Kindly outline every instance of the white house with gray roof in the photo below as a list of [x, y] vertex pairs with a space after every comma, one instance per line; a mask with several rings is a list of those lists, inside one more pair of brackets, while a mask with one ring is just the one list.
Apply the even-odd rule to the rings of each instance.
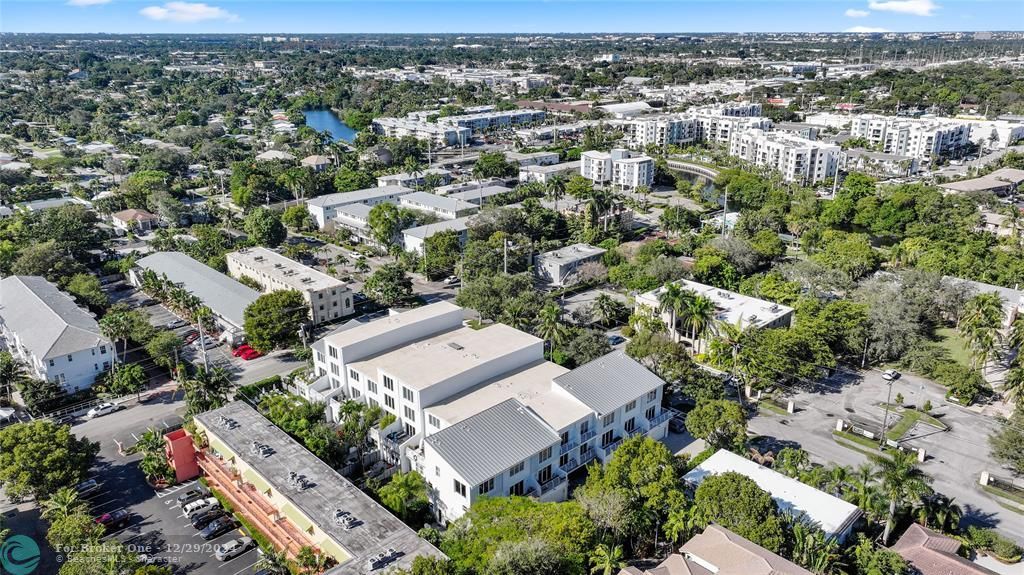
[[316, 221], [319, 227], [323, 228], [336, 217], [338, 207], [354, 204], [363, 204], [371, 207], [381, 203], [390, 203], [397, 204], [399, 197], [414, 192], [408, 187], [387, 185], [385, 186], [319, 196], [306, 201], [307, 209]]
[[415, 192], [402, 196], [399, 200], [399, 204], [404, 207], [430, 213], [442, 219], [449, 220], [467, 216], [479, 210], [479, 205], [458, 198], [451, 195], [447, 196], [441, 196], [426, 192]]
[[605, 461], [626, 437], [644, 433], [658, 440], [665, 435], [670, 412], [661, 410], [661, 397], [665, 382], [622, 352], [612, 352], [572, 371], [544, 360], [542, 339], [499, 323], [479, 330], [463, 326], [464, 310], [450, 303], [439, 302], [330, 334], [313, 345], [315, 380], [308, 385], [313, 399], [327, 398], [332, 418], [346, 399], [361, 401], [395, 415], [395, 421], [385, 429], [371, 432], [384, 460], [421, 473], [432, 486], [432, 502], [439, 521], [451, 521], [462, 515], [477, 497], [485, 495], [533, 494], [545, 501], [565, 500], [567, 476], [594, 460]]
[[116, 351], [110, 340], [103, 336], [94, 317], [75, 303], [74, 299], [43, 278], [36, 276], [8, 276], [0, 281], [0, 330], [8, 350], [17, 358], [23, 361], [36, 378], [59, 383], [69, 393], [91, 387], [96, 378], [111, 368], [116, 359]]

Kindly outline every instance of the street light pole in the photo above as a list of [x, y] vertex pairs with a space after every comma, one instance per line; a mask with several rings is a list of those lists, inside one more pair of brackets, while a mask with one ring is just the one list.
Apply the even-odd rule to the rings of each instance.
[[888, 419], [891, 401], [893, 381], [889, 379], [888, 384], [888, 388], [887, 399], [885, 405], [885, 410], [879, 446], [882, 447], [885, 445]]

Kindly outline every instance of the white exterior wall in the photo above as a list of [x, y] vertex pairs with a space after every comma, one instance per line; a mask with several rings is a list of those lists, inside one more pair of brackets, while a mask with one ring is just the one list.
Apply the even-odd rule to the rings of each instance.
[[[294, 290], [299, 291], [310, 308], [310, 319], [316, 324], [348, 315], [354, 312], [352, 292], [347, 286], [339, 281], [338, 285], [316, 289], [302, 289], [284, 281], [280, 278], [251, 267], [228, 254], [226, 260], [229, 274], [235, 277], [248, 276], [260, 283], [263, 288], [263, 293], [282, 290]], [[296, 267], [302, 265], [295, 262]]]
[[109, 341], [100, 339], [96, 346], [76, 351], [69, 355], [64, 355], [46, 360], [38, 358], [24, 347], [17, 333], [0, 323], [0, 331], [6, 340], [9, 351], [17, 358], [26, 363], [34, 376], [38, 379], [58, 382], [69, 393], [91, 387], [97, 378], [110, 368], [117, 360], [114, 346]]

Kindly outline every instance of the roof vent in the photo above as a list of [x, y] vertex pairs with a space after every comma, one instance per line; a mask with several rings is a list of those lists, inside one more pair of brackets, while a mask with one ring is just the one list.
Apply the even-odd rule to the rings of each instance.
[[461, 345], [455, 342], [449, 342], [447, 345], [451, 348], [455, 350], [459, 350], [460, 351], [464, 349], [465, 348]]

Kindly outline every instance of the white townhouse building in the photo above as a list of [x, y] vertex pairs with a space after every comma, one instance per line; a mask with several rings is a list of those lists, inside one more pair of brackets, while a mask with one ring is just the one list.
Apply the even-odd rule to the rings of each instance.
[[261, 285], [264, 293], [281, 290], [296, 290], [302, 294], [309, 307], [309, 316], [313, 324], [318, 324], [352, 314], [354, 310], [352, 291], [345, 282], [305, 265], [299, 263], [267, 248], [255, 246], [227, 254], [226, 261], [229, 273], [235, 277], [247, 276], [253, 279]]
[[544, 166], [557, 164], [560, 160], [560, 155], [556, 152], [546, 152], [542, 151], [529, 153], [522, 153], [511, 151], [504, 152], [505, 157], [508, 162], [517, 164], [520, 168], [528, 166]]
[[518, 178], [521, 183], [537, 182], [545, 185], [555, 177], [567, 177], [580, 172], [582, 161], [571, 161], [545, 166], [528, 166], [520, 169]]
[[442, 301], [333, 333], [313, 344], [316, 378], [306, 390], [310, 399], [327, 400], [333, 419], [343, 400], [352, 399], [376, 405], [397, 418], [390, 426], [375, 433], [383, 459], [420, 472], [431, 485], [432, 503], [439, 521], [454, 521], [481, 495], [533, 494], [546, 501], [565, 500], [567, 475], [594, 460], [605, 461], [625, 438], [644, 433], [658, 440], [665, 435], [671, 412], [661, 410], [661, 398], [665, 382], [622, 352], [614, 352], [573, 370], [545, 361], [541, 339], [499, 323], [477, 330], [463, 325], [464, 309]]
[[753, 129], [747, 131], [732, 141], [729, 154], [758, 166], [770, 168], [780, 172], [786, 181], [810, 185], [835, 177], [840, 161], [840, 146], [811, 140], [780, 132], [766, 132], [759, 129]]
[[363, 204], [371, 207], [381, 203], [390, 203], [397, 204], [399, 197], [413, 192], [414, 190], [401, 186], [386, 186], [325, 195], [312, 198], [306, 201], [306, 207], [322, 230], [337, 214], [337, 208], [352, 204]]
[[0, 280], [0, 331], [8, 349], [14, 357], [24, 362], [33, 376], [39, 379], [58, 383], [68, 393], [91, 387], [96, 379], [113, 366], [117, 356], [114, 346], [102, 333], [94, 317], [76, 304], [75, 300], [42, 277], [34, 276], [9, 276]]
[[451, 196], [441, 196], [425, 192], [416, 192], [402, 196], [399, 200], [400, 206], [425, 212], [432, 214], [442, 219], [449, 220], [455, 219], [470, 215], [479, 210], [479, 205]]
[[590, 262], [600, 261], [607, 250], [584, 243], [578, 243], [555, 250], [539, 254], [534, 257], [534, 273], [541, 280], [553, 286], [561, 286], [573, 283], [572, 276], [581, 265]]
[[[672, 283], [678, 284], [684, 289], [708, 298], [715, 304], [715, 320], [734, 325], [739, 324], [743, 331], [751, 327], [766, 328], [782, 328], [791, 326], [794, 309], [787, 306], [688, 280], [682, 279]], [[672, 314], [670, 310], [660, 311], [661, 297], [666, 292], [666, 286], [636, 295], [637, 312], [645, 309], [647, 313], [657, 315], [667, 327], [672, 325]], [[686, 330], [680, 326], [681, 318], [676, 318], [677, 328], [669, 331], [677, 341], [685, 342], [694, 347], [706, 340], [702, 337], [696, 341], [688, 337]]]
[[426, 240], [436, 234], [445, 231], [454, 231], [459, 239], [460, 246], [464, 246], [468, 239], [468, 226], [473, 216], [465, 216], [459, 218], [443, 220], [442, 221], [409, 228], [402, 231], [403, 246], [405, 250], [415, 252], [422, 256], [425, 252]]
[[649, 186], [653, 184], [654, 176], [654, 162], [651, 157], [622, 149], [613, 149], [609, 152], [591, 150], [581, 153], [580, 175], [599, 185], [609, 185], [625, 190], [634, 190], [641, 186]]

